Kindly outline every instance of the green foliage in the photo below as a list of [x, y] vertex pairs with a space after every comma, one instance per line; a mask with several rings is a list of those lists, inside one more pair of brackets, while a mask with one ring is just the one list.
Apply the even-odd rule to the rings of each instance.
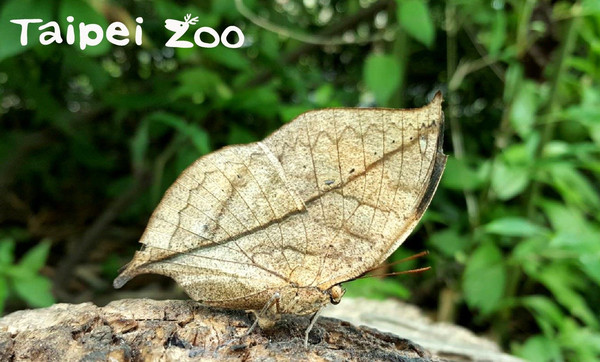
[[387, 104], [388, 100], [397, 89], [401, 81], [400, 64], [393, 56], [372, 54], [365, 60], [364, 79], [366, 85], [373, 93], [378, 104], [383, 105]]
[[[509, 351], [530, 360], [597, 360], [600, 356], [600, 167], [600, 12], [598, 1], [449, 1], [391, 0], [382, 8], [379, 1], [288, 2], [274, 6], [264, 1], [243, 1], [252, 12], [294, 35], [296, 29], [324, 46], [308, 45], [288, 36], [263, 29], [240, 14], [233, 0], [186, 3], [169, 1], [127, 2], [80, 0], [11, 0], [0, 3], [0, 300], [12, 309], [51, 304], [50, 282], [39, 273], [41, 267], [56, 274], [94, 222], [112, 217], [78, 265], [85, 273], [69, 273], [71, 283], [55, 280], [52, 288], [89, 297], [104, 295], [118, 267], [128, 260], [152, 210], [178, 174], [196, 158], [224, 145], [256, 141], [308, 109], [343, 106], [423, 106], [439, 87], [445, 97], [447, 167], [438, 190], [420, 228], [404, 244], [407, 254], [429, 248], [427, 263], [417, 260], [386, 273], [429, 264], [434, 271], [391, 279], [365, 278], [346, 284], [348, 295], [411, 298], [432, 307], [447, 295], [459, 295], [453, 306], [466, 326], [494, 336]], [[24, 48], [17, 42], [21, 28], [8, 20], [35, 17], [58, 21], [64, 30], [66, 15], [104, 25], [117, 19], [131, 26], [137, 16], [144, 18], [144, 43], [117, 48], [105, 42], [84, 50], [65, 44], [39, 45], [37, 26], [29, 26], [29, 44]], [[210, 26], [220, 31], [230, 25], [241, 26], [248, 42], [241, 49], [214, 48], [168, 49], [163, 46], [171, 34], [163, 25], [166, 18], [182, 19], [187, 12], [199, 17], [200, 26]], [[49, 254], [50, 243], [31, 242], [51, 237], [53, 252]], [[406, 256], [398, 251], [391, 260]], [[183, 38], [193, 40], [192, 31]]]
[[433, 45], [435, 37], [435, 28], [427, 4], [422, 0], [396, 0], [397, 4], [397, 15], [398, 21], [402, 28], [412, 37], [418, 41], [429, 47]]
[[43, 241], [28, 250], [26, 254], [22, 256], [18, 263], [15, 263], [14, 257], [15, 241], [10, 239], [2, 239], [0, 242], [0, 314], [2, 313], [6, 300], [13, 294], [27, 303], [30, 307], [43, 307], [51, 305], [55, 302], [51, 292], [51, 283], [48, 278], [39, 274], [40, 269], [45, 265], [50, 248], [50, 241]]
[[396, 282], [390, 279], [362, 278], [343, 285], [346, 290], [345, 297], [367, 297], [371, 299], [379, 299], [381, 300], [392, 297], [399, 298], [409, 298], [410, 292], [407, 288]]

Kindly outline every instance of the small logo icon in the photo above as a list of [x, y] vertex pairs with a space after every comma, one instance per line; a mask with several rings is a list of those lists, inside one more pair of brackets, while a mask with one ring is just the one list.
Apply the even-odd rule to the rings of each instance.
[[169, 47], [180, 48], [190, 48], [194, 46], [192, 42], [184, 40], [179, 40], [179, 38], [185, 34], [191, 25], [195, 25], [198, 21], [198, 17], [191, 18], [191, 14], [187, 14], [184, 18], [184, 21], [181, 21], [173, 19], [167, 19], [165, 22], [165, 27], [169, 30], [175, 33], [168, 41], [165, 45]]

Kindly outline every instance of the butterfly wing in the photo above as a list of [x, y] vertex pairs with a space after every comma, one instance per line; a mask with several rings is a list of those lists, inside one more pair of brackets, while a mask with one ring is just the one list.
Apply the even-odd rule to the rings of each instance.
[[442, 98], [439, 92], [430, 104], [422, 108], [405, 110], [387, 109], [331, 109], [308, 112], [302, 115], [284, 132], [277, 132], [264, 141], [280, 162], [290, 184], [305, 204], [307, 232], [306, 254], [313, 257], [309, 266], [304, 266], [301, 284], [317, 286], [324, 290], [335, 284], [351, 279], [380, 264], [405, 240], [421, 218], [436, 189], [445, 165], [446, 157], [442, 154], [443, 128]]
[[414, 110], [370, 109], [330, 109], [308, 112], [286, 125], [261, 142], [225, 148], [202, 157], [184, 171], [166, 193], [154, 212], [140, 241], [144, 246], [113, 283], [118, 288], [137, 274], [158, 273], [174, 278], [193, 299], [228, 308], [260, 309], [274, 292], [290, 286], [297, 287], [317, 286], [322, 291], [342, 281], [350, 279], [379, 264], [402, 243], [421, 217], [437, 185], [445, 160], [441, 152], [443, 119], [440, 94], [429, 106]]

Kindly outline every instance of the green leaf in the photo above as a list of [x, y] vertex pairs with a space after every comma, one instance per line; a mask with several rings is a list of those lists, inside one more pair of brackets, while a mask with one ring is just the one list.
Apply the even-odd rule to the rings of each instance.
[[51, 293], [51, 282], [45, 277], [38, 275], [31, 275], [33, 276], [19, 277], [12, 280], [12, 285], [16, 293], [32, 307], [46, 307], [55, 303], [55, 300]]
[[441, 182], [444, 187], [456, 190], [474, 190], [481, 186], [482, 181], [478, 173], [469, 167], [464, 159], [458, 159], [450, 155], [447, 160], [446, 167]]
[[506, 15], [504, 11], [495, 11], [495, 18], [493, 24], [488, 47], [489, 51], [489, 55], [492, 57], [496, 57], [499, 53], [501, 49], [504, 44], [506, 37]]
[[593, 211], [600, 210], [600, 195], [598, 189], [592, 185], [586, 176], [585, 176], [570, 163], [563, 162], [551, 164], [548, 170], [552, 178], [552, 183], [560, 192], [567, 202], [580, 207], [585, 210]]
[[562, 265], [552, 264], [541, 270], [537, 275], [533, 276], [545, 285], [552, 293], [558, 302], [572, 314], [580, 319], [590, 326], [598, 328], [598, 321], [594, 313], [589, 307], [584, 297], [574, 289], [576, 283], [581, 282], [574, 273], [572, 269]]
[[368, 278], [361, 278], [345, 284], [346, 292], [345, 296], [354, 297], [363, 297], [371, 299], [379, 299], [381, 300], [392, 297], [404, 299], [408, 298], [410, 295], [410, 291], [403, 286], [396, 280], [387, 278], [383, 279], [370, 277]]
[[513, 98], [519, 90], [524, 78], [522, 65], [517, 62], [513, 62], [508, 68], [506, 72], [505, 79], [504, 93], [503, 96], [504, 102], [509, 103], [511, 102]]
[[334, 94], [335, 90], [331, 84], [327, 83], [318, 88], [312, 95], [313, 100], [314, 98], [314, 103], [320, 107], [324, 107], [328, 105]]
[[231, 124], [230, 131], [228, 135], [227, 142], [229, 145], [236, 144], [246, 144], [257, 141], [257, 137], [250, 130], [236, 124]]
[[232, 98], [232, 91], [222, 80], [218, 73], [202, 68], [193, 68], [179, 73], [178, 78], [180, 86], [175, 89], [173, 93], [174, 100], [184, 96], [191, 96], [195, 103], [202, 103], [196, 100], [207, 97], [226, 100]]
[[469, 306], [480, 310], [484, 315], [493, 312], [499, 305], [503, 296], [506, 282], [506, 273], [501, 252], [497, 247], [490, 243], [485, 243], [474, 251], [467, 263], [463, 277], [463, 289], [466, 301]]
[[366, 60], [363, 72], [363, 78], [366, 85], [369, 90], [372, 91], [378, 104], [381, 106], [386, 105], [389, 99], [398, 88], [401, 83], [401, 79], [400, 64], [393, 56], [377, 54], [370, 54]]
[[398, 22], [409, 35], [429, 48], [431, 48], [434, 42], [435, 36], [435, 30], [428, 6], [423, 0], [397, 0], [397, 14]]
[[600, 354], [600, 333], [596, 330], [584, 327], [577, 321], [572, 318], [566, 318], [563, 329], [561, 331], [561, 339], [560, 341], [564, 348], [574, 352], [572, 360], [583, 361], [597, 361]]
[[554, 201], [544, 200], [541, 205], [553, 228], [553, 229], [562, 234], [576, 236], [578, 240], [588, 240], [592, 241], [597, 239], [598, 229], [593, 224], [588, 221], [581, 211], [576, 208], [567, 206], [563, 204]]
[[537, 335], [527, 339], [527, 341], [521, 346], [515, 348], [515, 353], [520, 357], [528, 361], [534, 362], [561, 361], [563, 360], [561, 353], [559, 344], [555, 341], [541, 335]]
[[549, 335], [551, 333], [562, 328], [565, 316], [559, 306], [551, 299], [545, 296], [534, 295], [532, 296], [528, 296], [521, 298], [520, 303], [527, 308], [531, 310], [538, 323], [544, 332]]
[[465, 248], [470, 245], [470, 244], [467, 236], [458, 234], [457, 230], [452, 228], [448, 228], [434, 234], [429, 238], [428, 242], [432, 244], [435, 248], [441, 251], [444, 255], [449, 256], [455, 256], [455, 254], [466, 249]]
[[236, 92], [230, 100], [228, 100], [227, 105], [230, 109], [247, 112], [269, 119], [274, 118], [278, 113], [280, 102], [278, 93], [270, 86], [262, 86], [260, 87], [247, 89]]
[[154, 121], [166, 124], [174, 128], [183, 135], [190, 138], [195, 147], [201, 155], [209, 153], [211, 149], [208, 135], [205, 130], [193, 124], [189, 124], [183, 119], [170, 113], [162, 112], [155, 112], [146, 117], [144, 120], [150, 121]]
[[535, 224], [524, 218], [516, 217], [506, 217], [504, 218], [497, 219], [483, 226], [483, 229], [488, 233], [506, 236], [526, 237], [549, 233], [547, 229], [541, 226]]
[[301, 114], [310, 110], [314, 108], [308, 105], [282, 105], [280, 111], [280, 116], [285, 123], [292, 121], [294, 119]]
[[5, 268], [10, 265], [14, 262], [14, 255], [15, 241], [9, 238], [0, 239], [0, 276]]
[[510, 112], [509, 118], [512, 125], [518, 134], [523, 138], [527, 137], [532, 130], [535, 123], [536, 115], [538, 104], [538, 96], [537, 98], [538, 86], [534, 83], [530, 81], [528, 82], [523, 82], [517, 92], [515, 100], [513, 102]]
[[28, 250], [26, 254], [20, 259], [18, 266], [24, 270], [33, 272], [37, 272], [45, 265], [48, 254], [50, 249], [51, 243], [48, 241], [42, 241], [34, 247]]
[[[208, 49], [203, 49], [203, 54], [214, 61], [234, 70], [241, 71], [248, 69], [250, 65], [249, 61], [242, 55], [244, 53], [239, 49], [233, 49], [227, 48], [222, 45], [214, 48]], [[237, 42], [237, 39], [229, 41]]]
[[[0, 43], [0, 60], [19, 54], [30, 48], [39, 44], [39, 36], [40, 32], [38, 28], [45, 23], [52, 20], [52, 10], [53, 2], [45, 0], [9, 0], [0, 7]], [[22, 26], [18, 24], [11, 23], [10, 20], [25, 19], [34, 19], [42, 19], [43, 23], [30, 23], [27, 28], [27, 45], [22, 46], [20, 41]]]
[[[74, 20], [72, 24], [76, 30], [75, 31], [75, 42], [72, 46], [86, 55], [93, 56], [101, 55], [106, 53], [111, 49], [111, 44], [106, 40], [105, 33], [108, 26], [108, 23], [106, 19], [92, 7], [91, 7], [87, 1], [75, 0], [63, 0], [59, 2], [58, 20], [62, 29], [66, 29], [70, 23], [66, 20], [68, 16], [73, 16]], [[98, 24], [103, 30], [103, 39], [97, 46], [87, 46], [83, 51], [80, 47], [79, 23], [92, 24]]]
[[7, 281], [5, 277], [0, 274], [0, 315], [1, 317], [4, 309], [4, 305], [9, 293], [9, 289], [8, 291], [9, 286]]
[[519, 165], [509, 165], [499, 158], [494, 162], [491, 183], [491, 187], [492, 189], [500, 200], [508, 200], [523, 192], [529, 183], [529, 171], [527, 167]]

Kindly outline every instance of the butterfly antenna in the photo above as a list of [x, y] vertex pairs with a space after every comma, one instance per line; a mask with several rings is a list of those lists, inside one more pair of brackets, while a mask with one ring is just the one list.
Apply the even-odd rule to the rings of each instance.
[[425, 256], [429, 254], [429, 252], [425, 250], [416, 254], [400, 259], [390, 263], [382, 264], [369, 270], [364, 273], [368, 273], [381, 269], [389, 267], [420, 258]]
[[425, 250], [416, 254], [395, 261], [391, 263], [383, 264], [373, 268], [366, 271], [362, 274], [352, 279], [348, 280], [349, 281], [357, 280], [358, 279], [377, 276], [378, 277], [392, 276], [396, 275], [409, 274], [421, 272], [431, 269], [431, 267], [418, 268], [405, 271], [387, 273], [378, 275], [371, 274], [367, 275], [368, 273], [395, 265], [412, 260], [414, 260], [429, 254], [429, 252]]
[[431, 268], [432, 267], [428, 266], [427, 267], [412, 269], [404, 271], [385, 273], [387, 274], [375, 275], [371, 274], [362, 276], [361, 278], [380, 277], [394, 276], [408, 274], [412, 274], [424, 272], [430, 270]]

